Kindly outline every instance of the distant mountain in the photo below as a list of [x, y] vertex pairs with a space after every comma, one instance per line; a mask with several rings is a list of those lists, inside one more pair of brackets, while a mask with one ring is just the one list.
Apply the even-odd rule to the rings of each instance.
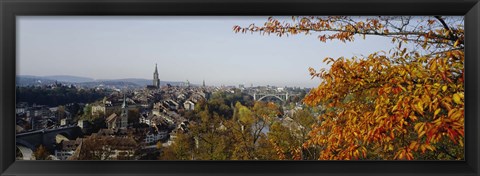
[[17, 83], [19, 79], [22, 80], [35, 80], [36, 82], [41, 81], [49, 82], [54, 81], [52, 82], [58, 81], [56, 82], [71, 83], [75, 83], [90, 82], [95, 81], [94, 79], [86, 77], [73, 76], [65, 75], [59, 75], [45, 76], [41, 76], [23, 75], [18, 75], [17, 78]]
[[[52, 84], [56, 82], [67, 84], [76, 84], [81, 86], [90, 87], [106, 86], [107, 87], [133, 87], [138, 88], [145, 87], [153, 84], [152, 80], [148, 79], [135, 78], [113, 79], [100, 79], [96, 80], [91, 78], [86, 77], [72, 76], [66, 75], [44, 76], [21, 75], [17, 75], [17, 82], [16, 80], [18, 86], [41, 85]], [[162, 86], [169, 84], [173, 86], [181, 85], [184, 82], [168, 81], [160, 81]]]
[[95, 81], [95, 79], [86, 77], [73, 76], [67, 75], [53, 75], [51, 76], [44, 76], [42, 77], [48, 79], [53, 80], [57, 80], [59, 82], [79, 83], [86, 82], [90, 82]]
[[[153, 85], [153, 81], [151, 79], [133, 78], [126, 78], [122, 79], [114, 79], [110, 80], [104, 79], [95, 81], [105, 83], [114, 82], [127, 82], [136, 84], [140, 86], [145, 87], [148, 85]], [[168, 81], [160, 81], [160, 85], [163, 86], [169, 84], [173, 86], [181, 85], [184, 82]]]
[[139, 85], [134, 83], [121, 81], [116, 81], [111, 80], [107, 81], [98, 81], [88, 82], [76, 83], [76, 85], [80, 85], [78, 86], [93, 88], [98, 87], [117, 88], [139, 88], [143, 87]]
[[99, 82], [128, 82], [136, 84], [143, 87], [149, 85], [153, 84], [153, 82], [152, 80], [137, 78], [124, 78], [126, 79], [121, 79], [105, 80], [106, 79], [100, 80], [96, 80]]
[[16, 82], [17, 86], [25, 86], [36, 85], [51, 84], [55, 83], [55, 80], [47, 79], [42, 77], [27, 75], [21, 75], [16, 77]]

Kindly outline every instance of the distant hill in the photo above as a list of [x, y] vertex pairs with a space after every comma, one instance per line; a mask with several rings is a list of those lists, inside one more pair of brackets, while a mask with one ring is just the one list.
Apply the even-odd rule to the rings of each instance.
[[53, 80], [41, 77], [34, 76], [28, 75], [22, 75], [16, 77], [16, 82], [17, 86], [25, 86], [36, 85], [51, 84], [55, 83], [55, 80]]
[[43, 82], [44, 82], [47, 84], [52, 83], [50, 82], [54, 83], [55, 81], [65, 83], [75, 83], [90, 82], [95, 81], [95, 80], [91, 78], [75, 76], [63, 75], [42, 76], [23, 75], [17, 75], [17, 83], [19, 83], [19, 81], [23, 83], [27, 83], [33, 81], [38, 83]]
[[124, 79], [120, 79], [108, 80], [102, 79], [104, 80], [96, 80], [99, 82], [128, 82], [136, 84], [143, 87], [147, 85], [151, 85], [153, 81], [152, 80], [137, 78], [126, 78]]
[[[138, 88], [145, 87], [153, 84], [152, 80], [148, 79], [134, 78], [114, 79], [108, 80], [110, 79], [102, 79], [96, 80], [92, 78], [75, 76], [64, 75], [46, 76], [19, 75], [17, 75], [17, 79], [16, 81], [18, 86], [43, 85], [52, 84], [56, 82], [67, 84], [74, 84], [87, 87], [96, 87], [100, 86], [113, 87], [131, 87]], [[173, 86], [180, 85], [182, 84], [182, 82], [170, 81], [161, 81], [162, 86], [169, 84]]]
[[73, 76], [65, 75], [53, 75], [51, 76], [46, 76], [42, 77], [44, 78], [52, 80], [57, 80], [59, 82], [66, 82], [75, 83], [90, 82], [95, 81], [95, 79], [86, 77]]

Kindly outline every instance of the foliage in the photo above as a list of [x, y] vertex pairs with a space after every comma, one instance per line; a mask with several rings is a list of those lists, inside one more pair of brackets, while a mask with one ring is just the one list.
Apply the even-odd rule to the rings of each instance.
[[49, 156], [50, 156], [50, 154], [47, 150], [43, 145], [40, 145], [35, 151], [33, 154], [33, 156], [34, 156], [36, 160], [51, 160]]
[[[241, 104], [241, 99], [237, 99], [234, 107], [226, 106], [233, 111], [231, 116], [225, 116], [228, 114], [219, 113], [217, 107], [229, 103], [229, 93], [214, 94], [209, 101], [197, 103], [195, 110], [188, 115], [191, 122], [186, 131], [179, 130], [176, 134], [172, 146], [160, 148], [162, 152], [158, 159], [162, 160], [265, 160], [289, 159], [279, 157], [275, 149], [275, 142], [288, 140], [296, 144], [295, 147], [301, 149], [303, 143], [303, 135], [296, 131], [292, 133], [287, 129], [276, 131], [272, 131], [272, 124], [280, 121], [283, 114], [281, 106], [273, 103], [259, 102], [255, 102], [250, 106]], [[309, 117], [312, 121], [297, 121], [309, 127], [314, 123], [315, 119], [308, 111], [301, 115], [302, 119]], [[276, 133], [287, 133], [291, 136], [279, 135]], [[277, 135], [275, 140], [270, 140], [272, 135]], [[313, 159], [313, 158], [304, 157], [303, 159]], [[293, 119], [300, 119], [295, 117]], [[295, 136], [302, 136], [298, 138]]]
[[107, 95], [107, 92], [102, 90], [88, 89], [78, 89], [74, 87], [70, 88], [66, 86], [56, 87], [58, 88], [51, 89], [40, 87], [28, 86], [30, 87], [16, 87], [16, 98], [17, 102], [26, 102], [30, 104], [30, 105], [35, 104], [46, 105], [52, 107], [63, 105], [71, 103], [87, 103], [95, 101], [100, 99]]
[[463, 159], [464, 127], [464, 37], [463, 24], [455, 20], [439, 16], [419, 18], [407, 17], [376, 17], [358, 18], [338, 16], [328, 17], [293, 17], [293, 23], [283, 23], [271, 17], [263, 26], [234, 27], [234, 32], [259, 32], [263, 34], [289, 35], [317, 33], [320, 41], [338, 40], [344, 42], [351, 42], [358, 36], [363, 37], [372, 35], [392, 38], [393, 50], [373, 53], [367, 56], [348, 58], [325, 58], [323, 61], [332, 66], [327, 70], [323, 69], [318, 72], [310, 67], [312, 78], [317, 77], [322, 81], [318, 87], [310, 91], [304, 102], [311, 106], [320, 106], [326, 111], [319, 116], [320, 124], [314, 126], [309, 134], [310, 138], [303, 144], [304, 148], [320, 146], [321, 150], [318, 159], [325, 160], [374, 159], [400, 160], [425, 159]]

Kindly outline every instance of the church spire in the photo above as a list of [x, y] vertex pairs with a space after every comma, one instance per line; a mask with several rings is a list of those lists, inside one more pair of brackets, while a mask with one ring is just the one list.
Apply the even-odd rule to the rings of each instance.
[[126, 95], [124, 94], [123, 102], [122, 107], [122, 111], [119, 121], [115, 122], [120, 129], [126, 129], [128, 125], [128, 106], [126, 100]]
[[155, 88], [160, 88], [160, 82], [158, 73], [157, 64], [155, 64], [155, 70], [153, 76], [153, 86], [157, 87]]
[[122, 106], [123, 109], [127, 108], [128, 106], [126, 102], [126, 97], [124, 93], [124, 96]]

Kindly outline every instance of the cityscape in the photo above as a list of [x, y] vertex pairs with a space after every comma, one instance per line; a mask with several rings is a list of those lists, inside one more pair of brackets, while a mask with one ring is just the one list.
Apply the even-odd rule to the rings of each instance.
[[464, 20], [462, 16], [359, 16], [219, 17], [31, 17], [21, 16], [18, 21], [19, 39], [16, 84], [16, 160], [23, 160], [217, 160], [465, 160], [464, 99]]
[[[230, 97], [247, 105], [259, 101], [276, 103], [283, 112], [273, 115], [274, 120], [286, 124], [292, 122], [291, 115], [305, 106], [300, 102], [310, 89], [297, 87], [253, 86], [240, 85], [236, 86], [208, 86], [204, 80], [202, 85], [191, 85], [188, 81], [180, 82], [175, 85], [161, 83], [157, 67], [155, 66], [151, 85], [141, 88], [132, 88], [127, 85], [119, 83], [107, 87], [101, 84], [97, 87], [84, 87], [80, 84], [70, 83], [62, 83], [52, 80], [43, 82], [33, 80], [30, 85], [17, 88], [19, 102], [17, 106], [17, 143], [25, 145], [18, 145], [17, 159], [24, 160], [40, 159], [59, 160], [126, 160], [151, 160], [160, 157], [158, 149], [171, 146], [177, 137], [178, 133], [186, 133], [194, 117], [192, 113], [197, 108], [201, 108], [213, 97], [225, 98]], [[21, 101], [33, 101], [29, 99], [36, 96], [31, 89], [41, 89], [48, 92], [67, 91], [78, 93], [84, 91], [96, 100], [55, 105], [33, 104]], [[97, 155], [82, 154], [88, 146], [99, 150]], [[109, 146], [108, 150], [92, 147], [100, 141]], [[232, 101], [230, 104], [221, 104], [236, 111]], [[40, 154], [34, 154], [40, 149], [34, 146], [41, 146], [44, 153]], [[265, 136], [269, 128], [263, 128], [262, 132]], [[57, 98], [55, 94], [48, 100]], [[234, 113], [228, 109], [225, 113]]]

